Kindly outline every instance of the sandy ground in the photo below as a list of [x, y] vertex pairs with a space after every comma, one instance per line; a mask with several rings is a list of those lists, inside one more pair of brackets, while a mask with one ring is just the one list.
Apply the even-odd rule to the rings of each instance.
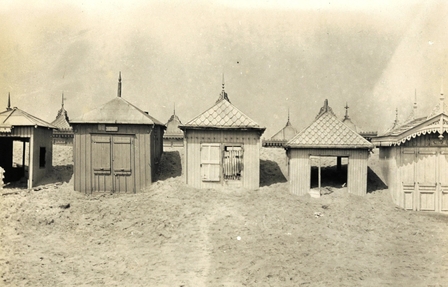
[[86, 195], [73, 191], [71, 147], [54, 146], [54, 172], [35, 190], [5, 188], [0, 199], [0, 285], [11, 286], [285, 286], [448, 286], [448, 215], [442, 214], [403, 211], [392, 203], [388, 192], [376, 171], [377, 154], [370, 157], [369, 192], [364, 198], [350, 195], [340, 186], [329, 188], [330, 192], [321, 198], [299, 197], [289, 194], [285, 173], [287, 169], [285, 153], [282, 149], [261, 149], [261, 187], [257, 190], [230, 189], [214, 190], [200, 190], [185, 186], [181, 169], [182, 149], [167, 149], [160, 168], [158, 181], [146, 190], [136, 194], [102, 194]]

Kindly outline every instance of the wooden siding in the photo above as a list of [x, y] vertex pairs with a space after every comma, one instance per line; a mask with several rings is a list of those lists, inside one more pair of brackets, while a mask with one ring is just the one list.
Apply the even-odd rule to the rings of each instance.
[[243, 160], [244, 170], [243, 168], [241, 183], [244, 188], [255, 189], [259, 187], [260, 177], [260, 161], [259, 157], [260, 147], [260, 137], [258, 131], [241, 131], [207, 130], [189, 130], [187, 129], [185, 133], [185, 163], [186, 169], [185, 173], [186, 179], [186, 183], [197, 188], [212, 188], [226, 184], [226, 182], [222, 180], [214, 182], [212, 181], [203, 181], [201, 178], [201, 144], [205, 143], [212, 144], [218, 143], [221, 147], [221, 151], [226, 144], [235, 144], [243, 146]]
[[380, 154], [389, 156], [380, 156], [381, 163], [386, 167], [385, 173], [387, 174], [389, 190], [395, 204], [407, 210], [425, 211], [448, 212], [448, 169], [448, 149], [447, 145], [448, 141], [444, 138], [441, 142], [435, 134], [427, 134], [413, 139], [400, 146], [386, 147], [380, 147]]
[[[93, 170], [92, 161], [94, 152], [92, 142], [95, 137], [101, 137], [110, 138], [111, 145], [113, 142], [112, 151], [109, 151], [110, 157], [114, 156], [113, 150], [119, 149], [127, 153], [120, 158], [119, 162], [127, 158], [127, 162], [121, 162], [119, 169], [111, 172], [120, 174], [119, 179], [111, 178], [111, 182], [113, 181], [114, 191], [128, 191], [126, 192], [138, 191], [151, 184], [153, 180], [153, 174], [155, 170], [155, 164], [154, 155], [160, 158], [163, 150], [161, 147], [163, 143], [160, 136], [156, 137], [152, 134], [154, 127], [147, 125], [112, 125], [118, 127], [118, 131], [114, 132], [105, 132], [104, 126], [95, 124], [74, 124], [73, 127], [75, 132], [73, 149], [74, 167], [74, 190], [89, 193], [94, 191], [96, 184], [100, 184], [102, 179], [104, 188], [100, 189], [112, 189], [112, 183], [105, 182], [106, 176], [95, 176]], [[154, 148], [159, 145], [158, 149]], [[130, 169], [131, 175], [128, 174]]]
[[290, 192], [297, 195], [304, 195], [308, 193], [310, 189], [311, 173], [311, 169], [310, 156], [337, 156], [348, 157], [347, 184], [347, 189], [349, 193], [360, 195], [365, 195], [367, 190], [367, 163], [369, 154], [368, 150], [349, 149], [345, 150], [335, 149], [296, 149], [292, 148], [288, 151], [289, 159], [289, 172]]
[[[39, 127], [34, 129], [33, 135], [30, 139], [30, 158], [29, 169], [28, 188], [31, 188], [37, 185], [42, 178], [52, 169], [52, 129]], [[45, 148], [45, 167], [40, 167], [40, 148]]]
[[3, 137], [18, 137], [29, 138], [33, 135], [35, 127], [29, 126], [18, 126], [20, 127], [16, 127], [12, 128], [11, 133], [0, 133], [0, 136]]

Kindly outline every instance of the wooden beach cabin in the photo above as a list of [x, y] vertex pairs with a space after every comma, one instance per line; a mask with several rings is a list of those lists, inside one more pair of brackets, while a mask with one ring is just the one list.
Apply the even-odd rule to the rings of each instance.
[[[291, 193], [298, 195], [305, 195], [311, 191], [311, 158], [319, 160], [324, 157], [336, 157], [340, 163], [340, 158], [344, 158], [348, 161], [347, 168], [347, 181], [346, 183], [348, 192], [357, 195], [365, 195], [367, 190], [367, 163], [370, 151], [374, 146], [353, 130], [339, 120], [328, 105], [328, 100], [325, 100], [324, 105], [313, 122], [306, 128], [300, 132], [285, 145], [286, 150], [289, 162], [289, 175], [290, 189]], [[318, 180], [319, 194], [316, 196], [320, 196], [321, 179], [319, 165], [319, 176]]]
[[166, 124], [166, 130], [163, 137], [163, 145], [166, 147], [182, 147], [184, 143], [184, 134], [182, 130], [178, 126], [182, 124], [179, 118], [176, 114], [175, 107], [172, 115], [171, 116]]
[[185, 159], [186, 167], [186, 183], [197, 188], [211, 188], [225, 185], [238, 186], [250, 189], [258, 188], [260, 180], [260, 163], [259, 154], [261, 146], [260, 138], [266, 128], [260, 126], [237, 108], [230, 102], [223, 84], [222, 91], [215, 105], [180, 127], [184, 132]]
[[[52, 167], [52, 134], [55, 127], [49, 123], [27, 113], [17, 107], [11, 108], [10, 97], [8, 94], [8, 103], [6, 111], [0, 112], [0, 166], [5, 170], [4, 179], [5, 183], [17, 181], [24, 177], [27, 179], [27, 188], [31, 188], [37, 185]], [[20, 149], [14, 149], [15, 144]]]
[[393, 129], [378, 137], [371, 141], [379, 148], [379, 156], [384, 179], [391, 193], [394, 202], [399, 206], [408, 210], [425, 211], [448, 212], [448, 108], [444, 101], [443, 93], [440, 98], [440, 102], [431, 112], [428, 116], [411, 118], [403, 124], [399, 125], [396, 120]]
[[71, 121], [74, 132], [74, 190], [89, 193], [99, 191], [122, 192], [136, 192], [151, 184], [154, 179], [155, 173], [163, 151], [163, 134], [165, 126], [160, 122], [121, 97], [121, 76], [120, 74], [118, 88], [118, 96], [105, 104]]
[[263, 147], [278, 147], [283, 148], [286, 143], [295, 136], [298, 132], [298, 130], [292, 125], [290, 121], [289, 110], [288, 111], [288, 117], [286, 125], [269, 139], [262, 142]]
[[57, 129], [53, 131], [53, 143], [56, 144], [69, 145], [73, 144], [73, 136], [74, 138], [73, 130], [69, 122], [69, 119], [68, 114], [64, 107], [64, 96], [62, 93], [62, 101], [61, 110], [60, 108], [55, 119], [51, 124], [55, 126]]

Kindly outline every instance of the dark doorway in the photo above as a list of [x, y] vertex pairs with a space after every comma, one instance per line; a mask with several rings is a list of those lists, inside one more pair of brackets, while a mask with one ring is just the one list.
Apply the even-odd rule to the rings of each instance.
[[313, 193], [318, 196], [327, 194], [332, 193], [336, 189], [347, 188], [347, 177], [348, 157], [324, 156], [310, 156], [311, 177], [310, 184], [310, 188]]
[[0, 150], [2, 151], [0, 157], [0, 166], [5, 170], [4, 179], [5, 188], [12, 187], [26, 187], [27, 183], [29, 166], [29, 138], [7, 137], [9, 138], [0, 138]]

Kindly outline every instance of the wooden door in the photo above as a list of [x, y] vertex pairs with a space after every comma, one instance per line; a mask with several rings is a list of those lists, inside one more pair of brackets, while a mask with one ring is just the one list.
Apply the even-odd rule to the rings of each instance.
[[436, 196], [437, 180], [437, 153], [434, 148], [419, 148], [417, 156], [416, 170], [417, 206], [417, 210], [428, 211], [435, 211], [437, 206]]
[[208, 181], [219, 182], [221, 178], [221, 153], [220, 144], [208, 143], [201, 144], [201, 181]]
[[92, 191], [113, 191], [113, 180], [111, 161], [111, 136], [106, 136], [92, 135], [91, 149], [92, 157], [92, 166], [93, 178]]
[[133, 139], [129, 136], [113, 136], [113, 154], [112, 161], [114, 180], [114, 192], [135, 192], [135, 184], [134, 159]]
[[438, 193], [439, 211], [446, 212], [448, 211], [448, 148], [442, 148], [439, 155], [439, 188]]
[[401, 158], [400, 176], [401, 180], [401, 187], [403, 191], [403, 207], [408, 210], [413, 210], [415, 206], [414, 204], [416, 200], [415, 197], [415, 171], [416, 153], [414, 148], [403, 148]]

